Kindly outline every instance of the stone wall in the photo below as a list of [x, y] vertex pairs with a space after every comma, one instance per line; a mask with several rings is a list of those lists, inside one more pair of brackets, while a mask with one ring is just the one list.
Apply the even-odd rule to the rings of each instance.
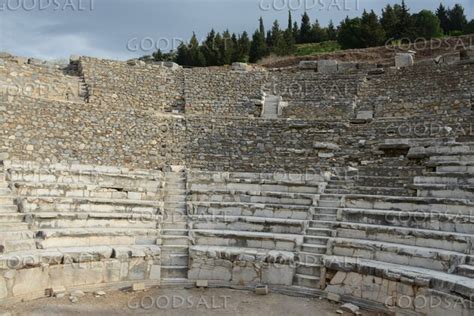
[[301, 71], [295, 69], [291, 70], [280, 70], [272, 71], [266, 84], [265, 89], [266, 94], [282, 96], [284, 102], [288, 102], [288, 106], [283, 109], [282, 117], [301, 118], [322, 119], [329, 116], [333, 119], [345, 119], [353, 117], [354, 113], [355, 105], [360, 87], [363, 83], [366, 74], [362, 73], [357, 74], [323, 74], [309, 70]]
[[211, 68], [196, 68], [185, 72], [185, 79], [186, 87], [185, 91], [186, 109], [186, 114], [197, 114], [213, 116], [248, 116], [259, 117], [262, 109], [259, 103], [262, 97], [262, 87], [268, 74], [264, 71], [258, 70], [245, 72], [239, 71], [232, 71], [226, 68], [219, 68], [215, 69]]
[[163, 112], [177, 111], [182, 112], [184, 108], [183, 92], [184, 86], [184, 74], [182, 68], [171, 69], [163, 66], [140, 63], [129, 63], [91, 58], [81, 57], [79, 64], [80, 70], [89, 89], [89, 102], [101, 105], [108, 108], [115, 107], [121, 108], [125, 105], [138, 110], [151, 110]]
[[126, 106], [120, 109], [101, 106], [91, 103], [74, 103], [16, 97], [7, 102], [2, 102], [0, 109], [2, 114], [1, 123], [1, 133], [2, 148], [7, 148], [13, 159], [26, 160], [41, 162], [75, 162], [120, 166], [133, 166], [151, 169], [168, 164], [177, 164], [184, 161], [182, 147], [187, 142], [183, 139], [184, 121], [180, 116], [158, 116], [152, 111], [139, 110]]
[[28, 64], [26, 59], [16, 57], [12, 58], [0, 59], [0, 95], [7, 97], [28, 97], [62, 101], [80, 102], [84, 102], [82, 87], [80, 80], [75, 76], [67, 75], [66, 68], [58, 65], [48, 64], [41, 65], [33, 64]]
[[470, 113], [472, 104], [474, 67], [470, 64], [448, 65], [436, 65], [432, 62], [399, 69], [386, 69], [384, 74], [370, 76], [360, 92], [359, 110], [374, 110], [374, 117], [408, 117], [418, 115]]

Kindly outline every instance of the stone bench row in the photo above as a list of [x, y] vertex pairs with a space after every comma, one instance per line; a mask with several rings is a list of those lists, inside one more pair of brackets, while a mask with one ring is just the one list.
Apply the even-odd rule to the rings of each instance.
[[0, 265], [2, 269], [0, 276], [1, 287], [0, 296], [0, 302], [14, 302], [22, 300], [30, 300], [46, 296], [50, 289], [65, 288], [67, 292], [76, 289], [94, 290], [102, 288], [123, 288], [137, 282], [144, 282], [155, 285], [160, 283], [161, 266], [160, 259], [160, 247], [151, 245], [147, 246], [112, 246], [90, 247], [71, 247], [13, 253], [0, 256]]
[[17, 196], [36, 197], [74, 197], [114, 199], [147, 200], [155, 200], [159, 199], [161, 195], [164, 195], [164, 191], [157, 188], [157, 187], [151, 189], [140, 188], [136, 189], [136, 188], [113, 187], [97, 185], [85, 184], [38, 183], [24, 182], [15, 182], [15, 192]]
[[337, 237], [330, 240], [328, 250], [328, 254], [339, 256], [372, 260], [409, 266], [410, 267], [419, 267], [439, 271], [453, 273], [458, 265], [463, 264], [466, 260], [467, 255], [459, 252], [444, 250], [435, 248], [421, 247], [395, 243], [361, 239], [345, 238], [341, 238]]
[[383, 227], [401, 227], [413, 229], [421, 229], [444, 232], [448, 232], [470, 234], [474, 234], [474, 214], [466, 215], [433, 210], [420, 212], [416, 211], [379, 210], [372, 209], [342, 208], [337, 211], [337, 220], [342, 222], [351, 223], [364, 223], [370, 225], [379, 225]]
[[390, 311], [411, 314], [435, 315], [439, 313], [443, 314], [447, 311], [454, 315], [470, 315], [473, 311], [472, 294], [474, 290], [474, 283], [471, 278], [449, 274], [424, 268], [412, 267], [398, 264], [360, 258], [350, 258], [338, 256], [324, 256], [324, 266], [333, 273], [325, 290], [328, 292], [340, 295], [344, 297], [362, 301], [369, 300], [372, 304], [377, 303]]
[[239, 202], [188, 202], [187, 212], [191, 215], [208, 215], [213, 216], [217, 215], [228, 216], [250, 216], [266, 218], [276, 218], [302, 220], [308, 220], [311, 214], [311, 208], [305, 206], [301, 206], [289, 204], [286, 205], [282, 204], [262, 204]]
[[460, 252], [461, 253], [471, 253], [474, 239], [474, 230], [471, 226], [471, 233], [462, 233], [437, 231], [426, 229], [376, 225], [371, 224], [347, 222], [342, 222], [334, 225], [332, 229], [337, 229], [337, 236], [341, 238], [352, 239], [358, 239], [379, 242], [396, 243], [402, 245], [431, 248]]
[[189, 194], [187, 201], [190, 202], [240, 202], [262, 204], [283, 204], [304, 205], [309, 206], [314, 204], [319, 195], [311, 194], [290, 193], [282, 192], [272, 192], [268, 191], [262, 192], [258, 191], [254, 192], [253, 191], [227, 190], [214, 190], [210, 191], [204, 190], [191, 190], [187, 193]]
[[285, 251], [256, 248], [238, 247], [208, 246], [196, 245], [189, 248], [190, 263], [188, 277], [191, 280], [207, 280], [211, 282], [220, 282], [226, 284], [240, 285], [244, 284], [248, 286], [261, 284], [278, 285], [292, 285], [295, 270], [293, 253]]

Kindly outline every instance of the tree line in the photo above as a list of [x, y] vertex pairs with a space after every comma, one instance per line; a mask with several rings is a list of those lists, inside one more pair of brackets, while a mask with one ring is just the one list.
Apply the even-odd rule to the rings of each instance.
[[328, 41], [335, 41], [344, 49], [373, 47], [382, 45], [388, 42], [404, 39], [414, 40], [418, 38], [430, 39], [449, 35], [454, 36], [474, 33], [474, 20], [468, 21], [462, 6], [457, 4], [450, 8], [441, 4], [435, 12], [425, 10], [412, 14], [403, 0], [400, 4], [388, 5], [382, 10], [380, 18], [372, 9], [369, 13], [365, 9], [360, 17], [352, 18], [346, 17], [336, 28], [331, 20], [328, 25], [324, 27], [316, 20], [312, 23], [308, 13], [304, 13], [299, 24], [294, 20], [290, 11], [286, 28], [282, 28], [276, 19], [270, 30], [265, 29], [263, 18], [259, 18], [259, 26], [251, 36], [246, 32], [237, 35], [226, 30], [221, 34], [212, 29], [201, 43], [194, 32], [189, 43], [181, 43], [176, 51], [165, 53], [160, 50], [153, 53], [152, 58], [157, 61], [173, 61], [185, 66], [220, 66], [237, 62], [247, 62], [254, 63], [271, 54], [282, 56], [295, 54], [297, 44], [320, 43]]

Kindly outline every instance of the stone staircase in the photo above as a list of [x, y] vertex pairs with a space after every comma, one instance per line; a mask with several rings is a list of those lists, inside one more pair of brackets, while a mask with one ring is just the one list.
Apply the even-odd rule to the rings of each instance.
[[274, 119], [278, 118], [278, 111], [279, 103], [281, 102], [281, 98], [280, 96], [268, 95], [269, 96], [265, 96], [264, 101], [262, 117], [266, 118], [267, 119]]
[[171, 167], [171, 171], [165, 172], [165, 187], [163, 188], [164, 200], [164, 218], [161, 227], [162, 243], [161, 247], [162, 251], [161, 272], [161, 277], [166, 284], [166, 282], [173, 283], [187, 281], [189, 250], [189, 246], [188, 219], [186, 207], [186, 170], [180, 166], [176, 167]]
[[24, 220], [24, 215], [19, 213], [17, 205], [15, 203], [15, 197], [7, 181], [3, 162], [0, 160], [0, 254], [4, 253], [36, 249], [33, 232], [29, 230], [28, 225]]
[[78, 94], [75, 99], [79, 102], [89, 102], [89, 98], [91, 94], [90, 88], [86, 81], [82, 70], [79, 61], [74, 60], [74, 61], [71, 60], [69, 65], [68, 66], [65, 70], [66, 75], [77, 77], [78, 85]]
[[337, 210], [342, 204], [344, 194], [351, 192], [347, 189], [352, 186], [354, 181], [341, 176], [332, 176], [326, 187], [324, 193], [320, 195], [318, 206], [313, 208], [314, 213], [305, 232], [304, 240], [297, 264], [296, 274], [294, 280], [294, 285], [313, 288], [319, 288], [322, 263], [322, 256], [326, 253], [328, 240], [333, 236], [333, 231], [332, 227], [336, 219]]

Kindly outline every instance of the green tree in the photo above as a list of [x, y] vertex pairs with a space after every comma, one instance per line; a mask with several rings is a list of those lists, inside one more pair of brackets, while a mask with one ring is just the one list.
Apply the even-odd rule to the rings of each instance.
[[361, 20], [360, 25], [360, 33], [361, 41], [364, 47], [371, 47], [378, 46], [383, 44], [385, 39], [385, 32], [382, 26], [379, 21], [378, 17], [373, 10], [369, 13], [364, 10]]
[[217, 65], [219, 57], [219, 51], [217, 46], [216, 45], [215, 40], [216, 34], [214, 30], [212, 29], [208, 34], [201, 48], [201, 50], [205, 58], [207, 66], [213, 65]]
[[418, 37], [422, 37], [426, 39], [430, 39], [438, 37], [442, 35], [442, 31], [439, 18], [432, 12], [428, 10], [423, 10], [414, 16], [415, 22], [416, 34]]
[[260, 17], [259, 20], [259, 31], [264, 37], [265, 35], [265, 31], [264, 22], [262, 17]]
[[436, 11], [436, 15], [438, 18], [440, 22], [440, 25], [443, 31], [443, 33], [447, 34], [449, 31], [449, 24], [450, 24], [448, 15], [448, 11], [444, 5], [442, 4], [441, 3]]
[[468, 23], [466, 25], [464, 29], [464, 34], [474, 34], [474, 19], [472, 20]]
[[253, 35], [250, 49], [249, 54], [249, 61], [253, 63], [257, 62], [259, 60], [265, 56], [267, 55], [267, 46], [266, 46], [264, 33], [263, 33], [259, 30], [257, 30]]
[[382, 15], [380, 21], [388, 39], [393, 39], [398, 38], [398, 32], [397, 28], [398, 22], [398, 17], [397, 13], [394, 8], [390, 5], [387, 5], [382, 11]]
[[408, 38], [412, 39], [416, 38], [414, 20], [412, 16], [409, 11], [409, 9], [406, 5], [404, 0], [402, 0], [401, 6], [395, 6], [395, 9], [398, 19], [396, 27], [398, 31], [398, 38]]
[[343, 49], [360, 48], [364, 48], [364, 44], [361, 39], [361, 19], [357, 17], [358, 18], [351, 19], [347, 16], [346, 19], [342, 21], [339, 27], [338, 36], [338, 42]]
[[456, 31], [463, 31], [467, 23], [467, 19], [462, 6], [458, 4], [456, 4], [452, 9], [448, 10], [449, 24], [449, 32]]
[[248, 57], [251, 45], [250, 40], [246, 31], [245, 31], [239, 36], [238, 41], [238, 45], [237, 54], [235, 60], [235, 61], [244, 62], [248, 61]]
[[298, 42], [301, 43], [310, 43], [311, 41], [311, 30], [312, 28], [309, 16], [306, 11], [302, 16], [301, 25], [299, 34], [299, 38]]
[[327, 40], [327, 38], [328, 38], [326, 29], [322, 28], [320, 25], [318, 20], [317, 19], [313, 25], [312, 24], [310, 40], [312, 42], [319, 43]]
[[331, 19], [327, 28], [327, 34], [328, 40], [329, 40], [333, 41], [337, 39], [337, 31], [334, 25], [332, 20]]

